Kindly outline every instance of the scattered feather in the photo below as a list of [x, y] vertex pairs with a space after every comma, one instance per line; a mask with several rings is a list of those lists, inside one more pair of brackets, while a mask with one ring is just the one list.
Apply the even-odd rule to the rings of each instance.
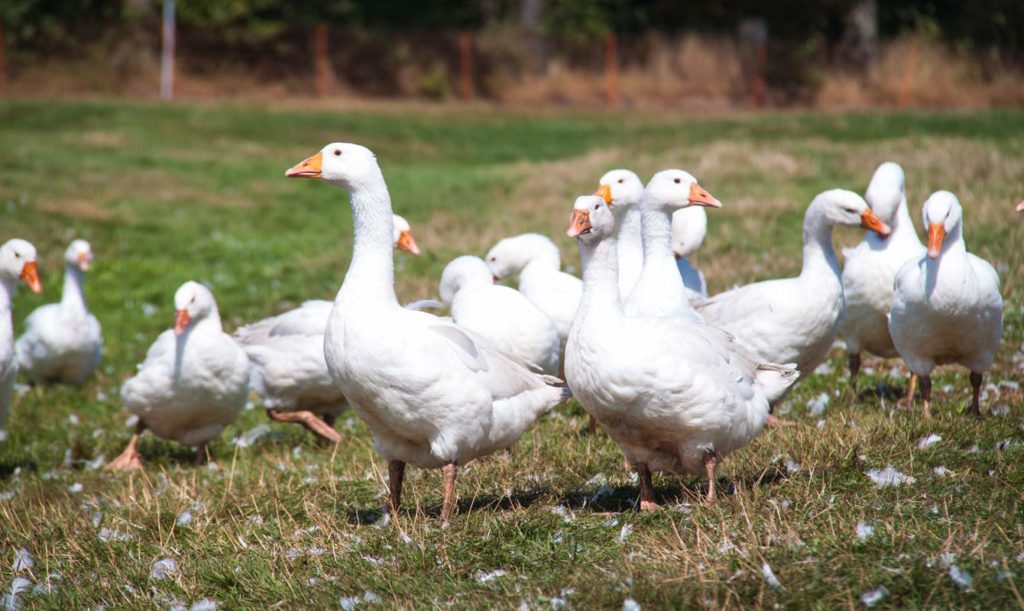
[[810, 413], [815, 416], [819, 416], [823, 414], [827, 405], [828, 405], [830, 398], [828, 394], [823, 392], [819, 394], [816, 398], [808, 402], [807, 406]]
[[498, 569], [493, 571], [484, 573], [485, 572], [477, 572], [476, 578], [479, 583], [487, 583], [506, 575], [508, 573], [502, 569]]
[[177, 571], [177, 565], [175, 560], [171, 558], [164, 558], [153, 564], [150, 576], [153, 579], [162, 580], [173, 576]]
[[641, 605], [634, 599], [628, 596], [623, 602], [622, 611], [641, 611], [642, 609]]
[[246, 432], [242, 437], [237, 437], [233, 440], [235, 445], [238, 447], [250, 447], [264, 437], [273, 432], [270, 426], [266, 424], [259, 424]]
[[958, 589], [965, 590], [970, 588], [973, 583], [973, 578], [967, 571], [962, 569], [955, 564], [951, 564], [948, 573], [950, 578], [954, 583]]
[[945, 467], [940, 465], [933, 468], [933, 472], [936, 476], [941, 477], [947, 477], [953, 473]]
[[105, 527], [99, 531], [97, 536], [101, 542], [108, 542], [112, 541], [123, 542], [130, 541], [132, 537], [130, 535], [117, 530]]
[[879, 587], [861, 594], [860, 599], [863, 604], [868, 607], [873, 607], [883, 600], [888, 594], [887, 589], [883, 586], [879, 586]]
[[189, 524], [193, 521], [193, 514], [188, 510], [182, 512], [177, 516], [176, 523], [177, 526], [181, 527], [185, 526]]
[[917, 445], [918, 449], [927, 449], [933, 446], [941, 441], [942, 437], [936, 434], [932, 433], [918, 440]]
[[866, 472], [867, 476], [879, 487], [895, 487], [912, 484], [916, 482], [916, 478], [902, 473], [897, 470], [890, 464], [883, 469], [871, 469]]
[[217, 603], [213, 600], [208, 598], [204, 598], [199, 601], [193, 603], [189, 609], [189, 611], [215, 611], [217, 608]]
[[9, 589], [2, 597], [3, 609], [12, 611], [16, 609], [20, 606], [20, 595], [28, 589], [32, 584], [31, 580], [21, 577], [15, 577], [13, 580]]
[[773, 589], [777, 590], [783, 588], [781, 583], [775, 574], [772, 568], [768, 563], [764, 563], [762, 567], [762, 574], [767, 584]]
[[618, 538], [618, 543], [625, 543], [627, 539], [631, 533], [633, 529], [633, 525], [628, 523], [622, 525]]
[[34, 562], [28, 550], [24, 548], [19, 548], [15, 553], [14, 560], [12, 566], [14, 572], [17, 573], [25, 571], [30, 571], [34, 565]]
[[68, 491], [73, 494], [81, 493], [84, 489], [82, 483], [76, 482], [69, 486]]
[[860, 520], [855, 527], [855, 534], [858, 541], [863, 542], [867, 541], [874, 533], [875, 530], [873, 526]]

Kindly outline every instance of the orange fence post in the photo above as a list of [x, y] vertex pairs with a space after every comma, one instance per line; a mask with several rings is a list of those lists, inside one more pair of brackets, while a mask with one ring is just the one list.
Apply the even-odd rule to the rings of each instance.
[[6, 48], [4, 26], [2, 22], [0, 22], [0, 97], [6, 93], [6, 65], [5, 46]]
[[326, 97], [328, 88], [328, 73], [329, 69], [328, 60], [328, 36], [326, 24], [316, 24], [314, 31], [315, 76], [315, 92], [317, 97]]
[[751, 87], [751, 100], [754, 108], [763, 108], [765, 104], [766, 91], [766, 82], [765, 75], [767, 63], [767, 47], [766, 40], [761, 40], [757, 47], [755, 57], [755, 67]]
[[464, 102], [472, 101], [473, 96], [472, 73], [473, 70], [472, 61], [472, 52], [473, 48], [472, 39], [472, 34], [467, 32], [459, 33], [459, 38], [458, 42], [459, 48], [460, 84], [460, 94]]
[[898, 107], [905, 108], [910, 104], [910, 91], [916, 67], [918, 51], [917, 44], [912, 43], [907, 55], [907, 58], [902, 76], [898, 100]]
[[618, 80], [617, 39], [615, 33], [609, 33], [606, 38], [605, 52], [606, 94], [606, 100], [609, 107], [614, 108], [618, 108], [620, 104], [620, 100]]

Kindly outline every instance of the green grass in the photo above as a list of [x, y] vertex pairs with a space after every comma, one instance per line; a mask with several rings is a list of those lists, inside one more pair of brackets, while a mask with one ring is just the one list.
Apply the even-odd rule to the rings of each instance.
[[[459, 479], [460, 511], [446, 529], [439, 524], [440, 474], [412, 470], [406, 482], [407, 509], [396, 523], [379, 522], [385, 480], [366, 427], [353, 417], [339, 423], [344, 439], [336, 449], [318, 445], [304, 431], [279, 425], [251, 447], [235, 447], [231, 439], [268, 422], [257, 405], [211, 446], [218, 468], [193, 467], [191, 451], [147, 435], [141, 445], [147, 472], [134, 478], [90, 469], [86, 461], [117, 455], [130, 434], [116, 394], [154, 337], [173, 322], [172, 292], [188, 278], [211, 285], [229, 329], [310, 298], [332, 296], [343, 275], [351, 247], [351, 215], [339, 189], [283, 178], [283, 170], [333, 140], [357, 141], [377, 151], [397, 209], [411, 220], [424, 256], [398, 256], [398, 290], [403, 301], [431, 296], [445, 261], [465, 252], [481, 254], [499, 237], [531, 229], [557, 237], [569, 265], [577, 267], [573, 244], [561, 237], [574, 194], [592, 191], [602, 171], [625, 164], [646, 175], [669, 165], [690, 169], [726, 206], [710, 214], [710, 235], [697, 259], [715, 292], [740, 282], [797, 272], [803, 209], [816, 192], [836, 185], [862, 191], [876, 164], [888, 158], [904, 163], [914, 219], [929, 192], [948, 187], [962, 196], [969, 247], [999, 267], [1006, 304], [1003, 348], [989, 381], [1021, 380], [1014, 354], [1024, 339], [1024, 220], [1010, 211], [1024, 192], [1024, 112], [835, 115], [794, 113], [694, 119], [669, 116], [351, 113], [214, 106], [17, 101], [0, 103], [0, 238], [25, 237], [39, 246], [45, 295], [19, 294], [15, 304], [16, 326], [37, 305], [58, 299], [62, 250], [73, 236], [91, 239], [98, 258], [86, 284], [91, 307], [103, 324], [107, 351], [100, 373], [84, 388], [34, 388], [16, 400], [0, 455], [0, 588], [10, 587], [15, 549], [28, 549], [36, 564], [19, 574], [55, 588], [26, 594], [28, 604], [46, 608], [159, 607], [211, 598], [226, 607], [338, 606], [340, 599], [373, 591], [386, 606], [547, 607], [558, 597], [574, 608], [619, 607], [628, 596], [646, 607], [736, 606], [855, 607], [863, 592], [885, 586], [884, 606], [1024, 606], [1024, 403], [1019, 392], [991, 393], [983, 407], [1009, 410], [974, 423], [961, 415], [969, 389], [963, 371], [946, 369], [936, 379], [935, 421], [894, 408], [893, 397], [905, 384], [897, 362], [870, 361], [858, 397], [848, 389], [842, 352], [831, 354], [832, 372], [804, 379], [788, 403], [797, 427], [769, 431], [725, 462], [720, 474], [731, 493], [713, 507], [698, 502], [705, 483], [694, 479], [655, 478], [667, 510], [648, 516], [632, 511], [637, 491], [614, 444], [604, 435], [590, 436], [579, 406], [561, 409], [535, 425], [509, 453], [470, 464]], [[909, 487], [876, 488], [864, 472], [889, 465], [917, 479]], [[945, 555], [973, 577], [973, 586], [962, 591], [951, 581]], [[175, 558], [178, 572], [164, 581], [149, 577], [154, 561]], [[819, 422], [805, 406], [822, 391], [832, 398]], [[783, 588], [771, 589], [761, 573], [769, 563]], [[865, 542], [855, 538], [858, 521], [875, 527]], [[918, 440], [934, 432], [943, 439], [922, 450]], [[859, 234], [843, 230], [837, 242], [852, 244]], [[189, 524], [176, 524], [183, 510], [194, 515]]]

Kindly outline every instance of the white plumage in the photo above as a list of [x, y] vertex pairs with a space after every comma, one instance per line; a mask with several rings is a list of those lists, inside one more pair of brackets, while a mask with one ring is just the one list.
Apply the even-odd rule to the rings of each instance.
[[450, 307], [452, 319], [456, 324], [483, 337], [497, 348], [523, 361], [534, 365], [546, 374], [556, 375], [559, 370], [560, 341], [557, 330], [549, 317], [516, 290], [493, 283], [491, 270], [482, 259], [472, 256], [462, 256], [451, 261], [444, 269], [439, 286], [440, 300]]
[[38, 275], [36, 259], [36, 249], [31, 243], [20, 239], [12, 239], [0, 246], [0, 429], [4, 426], [8, 415], [11, 396], [18, 370], [15, 352], [12, 316], [12, 302], [19, 280], [24, 282], [34, 292], [38, 293], [42, 290]]
[[[758, 436], [769, 416], [769, 397], [781, 394], [799, 376], [792, 366], [761, 365], [727, 333], [689, 320], [684, 316], [626, 316], [619, 301], [614, 238], [614, 221], [604, 202], [595, 197], [580, 197], [576, 202], [570, 234], [579, 236], [580, 246], [586, 264], [584, 296], [566, 348], [566, 377], [575, 397], [606, 429], [641, 476], [641, 507], [647, 509], [655, 508], [650, 478], [650, 469], [679, 473], [707, 473], [710, 479], [709, 500], [714, 498], [714, 473], [718, 460]], [[685, 201], [689, 187], [679, 195]]]
[[82, 385], [98, 366], [102, 357], [103, 341], [99, 322], [87, 307], [84, 292], [85, 272], [91, 267], [93, 256], [90, 244], [84, 240], [74, 240], [65, 251], [65, 271], [62, 298], [60, 302], [42, 306], [33, 311], [26, 320], [26, 330], [17, 341], [16, 348], [19, 370], [30, 383], [64, 383]]
[[962, 233], [962, 207], [955, 195], [947, 191], [939, 191], [930, 196], [923, 206], [924, 222], [929, 235], [927, 256], [905, 262], [896, 275], [894, 295], [888, 325], [895, 347], [911, 372], [920, 376], [925, 416], [930, 417], [930, 374], [936, 365], [956, 363], [970, 369], [973, 392], [970, 414], [980, 415], [980, 392], [984, 374], [992, 365], [1001, 338], [1003, 305], [998, 274], [988, 262], [968, 252]]
[[560, 252], [552, 240], [540, 234], [528, 233], [500, 240], [487, 254], [485, 258], [495, 278], [499, 280], [511, 276], [518, 276], [518, 290], [530, 301], [551, 318], [557, 329], [563, 346], [582, 294], [582, 284], [579, 278], [560, 270]]
[[765, 281], [739, 287], [694, 304], [695, 308], [708, 324], [732, 333], [762, 361], [795, 363], [803, 375], [808, 375], [823, 361], [836, 336], [845, 308], [839, 267], [832, 243], [832, 230], [835, 225], [861, 226], [887, 235], [888, 227], [877, 218], [860, 195], [847, 190], [833, 189], [817, 195], [809, 206], [804, 218], [803, 268], [798, 277]]
[[677, 267], [686, 288], [688, 298], [692, 301], [707, 297], [707, 288], [704, 274], [689, 261], [689, 257], [696, 253], [702, 245], [707, 233], [707, 214], [705, 208], [698, 206], [691, 206], [673, 212], [671, 225], [672, 249], [676, 259]]
[[287, 171], [287, 176], [321, 178], [350, 192], [355, 237], [352, 260], [328, 323], [325, 340], [325, 354], [329, 370], [357, 414], [373, 432], [376, 450], [388, 461], [392, 509], [398, 506], [405, 463], [444, 470], [445, 491], [442, 517], [447, 520], [454, 508], [457, 466], [513, 444], [538, 416], [568, 397], [568, 389], [553, 386], [555, 379], [532, 372], [527, 365], [497, 350], [479, 336], [455, 324], [430, 314], [401, 308], [394, 293], [391, 202], [383, 176], [372, 152], [358, 144], [329, 144], [317, 154]]
[[913, 225], [906, 202], [904, 172], [897, 163], [887, 162], [880, 165], [874, 174], [865, 194], [865, 198], [875, 214], [891, 228], [890, 236], [882, 236], [873, 231], [866, 231], [862, 242], [855, 247], [843, 251], [845, 261], [842, 273], [842, 281], [845, 297], [846, 312], [840, 326], [839, 335], [845, 340], [850, 357], [851, 377], [855, 386], [862, 350], [883, 357], [893, 357], [898, 355], [888, 330], [887, 319], [893, 297], [893, 284], [897, 272], [908, 259], [922, 257], [925, 252]]
[[162, 333], [150, 347], [136, 374], [122, 385], [121, 394], [126, 410], [139, 418], [136, 432], [125, 451], [107, 466], [112, 469], [141, 469], [141, 458], [136, 448], [139, 435], [147, 428], [161, 438], [177, 441], [187, 446], [201, 448], [196, 458], [201, 458], [206, 444], [237, 418], [247, 398], [249, 375], [249, 360], [242, 348], [223, 331], [215, 300], [208, 288], [190, 280], [179, 288], [174, 297], [177, 314], [175, 327]]

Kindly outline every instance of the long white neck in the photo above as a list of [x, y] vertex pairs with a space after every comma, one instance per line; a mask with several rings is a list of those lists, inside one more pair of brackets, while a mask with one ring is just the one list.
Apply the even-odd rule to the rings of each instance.
[[12, 312], [11, 305], [17, 281], [4, 277], [0, 277], [0, 353], [6, 352], [5, 347], [10, 347], [13, 341], [13, 331]]
[[370, 306], [390, 305], [399, 306], [394, 289], [393, 237], [393, 218], [390, 197], [381, 171], [377, 168], [374, 174], [352, 189], [350, 197], [354, 224], [354, 242], [352, 259], [337, 299], [351, 305], [360, 304]]
[[645, 206], [641, 213], [641, 219], [643, 235], [643, 264], [641, 273], [635, 287], [634, 292], [642, 285], [648, 290], [658, 284], [662, 291], [673, 291], [679, 295], [679, 304], [685, 303], [683, 282], [677, 267], [671, 245], [671, 216], [669, 212], [656, 208]]
[[832, 242], [832, 225], [827, 222], [819, 206], [811, 205], [805, 216], [803, 232], [803, 262], [800, 277], [813, 280], [830, 275], [840, 282], [840, 270], [838, 261]]
[[901, 200], [893, 217], [886, 220], [891, 230], [890, 236], [883, 238], [877, 233], [870, 230], [866, 231], [865, 239], [873, 249], [879, 249], [897, 246], [922, 246], [921, 242], [912, 221], [905, 196]]
[[67, 263], [65, 267], [64, 282], [61, 303], [62, 308], [83, 312], [87, 312], [87, 307], [84, 294], [84, 272], [74, 264]]
[[618, 217], [617, 244], [618, 268], [618, 279], [621, 299], [625, 299], [636, 284], [642, 272], [644, 261], [644, 248], [643, 243], [641, 211], [638, 205], [626, 207]]
[[621, 319], [624, 315], [622, 305], [619, 297], [617, 251], [616, 239], [611, 236], [590, 245], [580, 240], [581, 259], [587, 262], [583, 271], [583, 292], [577, 316], [577, 320], [584, 320], [595, 315], [603, 315]]

